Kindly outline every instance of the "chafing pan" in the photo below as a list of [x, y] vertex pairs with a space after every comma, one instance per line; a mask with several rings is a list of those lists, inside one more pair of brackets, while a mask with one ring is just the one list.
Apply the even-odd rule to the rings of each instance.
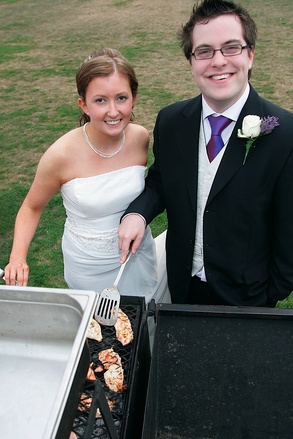
[[[87, 330], [96, 305], [96, 293], [92, 291], [0, 286], [0, 386], [1, 390], [0, 407], [0, 437], [18, 439], [52, 439], [56, 437], [66, 438], [65, 434], [60, 427], [64, 412], [68, 414], [75, 411], [78, 400], [78, 394], [72, 398], [71, 387], [77, 387], [76, 379], [80, 380], [85, 379], [88, 363], [80, 361], [85, 349]], [[84, 369], [77, 379], [79, 364], [83, 364]], [[70, 406], [70, 399], [72, 399], [72, 408]]]

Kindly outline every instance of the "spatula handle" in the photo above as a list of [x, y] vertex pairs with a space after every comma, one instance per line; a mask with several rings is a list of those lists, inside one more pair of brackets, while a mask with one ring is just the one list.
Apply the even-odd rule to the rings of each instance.
[[113, 285], [115, 287], [117, 287], [118, 284], [123, 272], [127, 262], [128, 262], [129, 259], [131, 255], [131, 251], [129, 251], [128, 255], [125, 261], [121, 265], [120, 269], [119, 270], [116, 278]]

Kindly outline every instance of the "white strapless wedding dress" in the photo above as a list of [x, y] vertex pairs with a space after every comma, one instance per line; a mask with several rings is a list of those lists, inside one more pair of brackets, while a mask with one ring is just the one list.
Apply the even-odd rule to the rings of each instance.
[[[84, 178], [76, 178], [62, 185], [61, 192], [67, 216], [62, 241], [62, 247], [64, 262], [64, 277], [69, 288], [92, 290], [100, 292], [105, 288], [112, 286], [120, 266], [119, 260], [120, 256], [117, 233], [121, 216], [132, 200], [136, 198], [144, 189], [144, 181], [146, 168], [142, 166], [133, 166], [100, 175]], [[147, 227], [144, 238], [140, 247], [136, 254], [131, 256], [126, 266], [118, 286], [121, 295], [145, 296], [147, 304], [153, 297], [158, 302], [170, 302], [165, 264], [165, 235], [163, 234], [154, 240], [149, 227]]]

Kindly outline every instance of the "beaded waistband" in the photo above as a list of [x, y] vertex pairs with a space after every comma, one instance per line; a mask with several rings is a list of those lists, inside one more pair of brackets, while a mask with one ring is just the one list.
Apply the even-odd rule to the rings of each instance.
[[118, 241], [117, 228], [104, 231], [99, 231], [92, 229], [90, 229], [80, 226], [74, 221], [67, 218], [64, 231], [73, 242], [80, 248], [85, 251], [102, 251], [107, 253], [111, 253], [118, 252]]

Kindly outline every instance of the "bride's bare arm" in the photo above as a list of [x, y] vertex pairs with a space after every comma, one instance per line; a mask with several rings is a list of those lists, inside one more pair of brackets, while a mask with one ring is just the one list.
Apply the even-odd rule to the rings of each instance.
[[29, 247], [34, 235], [42, 213], [47, 204], [60, 187], [60, 180], [56, 169], [54, 155], [45, 153], [41, 159], [32, 185], [17, 215], [15, 223], [13, 244], [10, 256], [9, 262], [5, 268], [5, 279], [7, 285], [15, 285], [24, 286], [28, 285], [29, 269], [27, 262], [27, 255]]

